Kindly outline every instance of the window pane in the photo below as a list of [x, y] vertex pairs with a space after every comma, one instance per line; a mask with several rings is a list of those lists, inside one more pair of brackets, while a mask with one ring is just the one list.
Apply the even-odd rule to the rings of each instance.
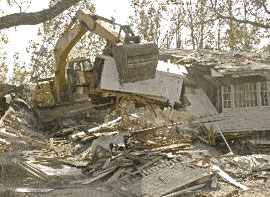
[[268, 106], [269, 104], [268, 99], [269, 95], [268, 97], [269, 94], [267, 84], [267, 82], [261, 82], [260, 85], [261, 103], [262, 106]]
[[256, 83], [245, 83], [241, 84], [238, 84], [234, 85], [234, 99], [235, 107], [254, 107], [258, 105], [257, 102], [257, 88]]
[[224, 85], [223, 94], [223, 107], [226, 108], [231, 108], [231, 87], [230, 85], [226, 85], [225, 87]]

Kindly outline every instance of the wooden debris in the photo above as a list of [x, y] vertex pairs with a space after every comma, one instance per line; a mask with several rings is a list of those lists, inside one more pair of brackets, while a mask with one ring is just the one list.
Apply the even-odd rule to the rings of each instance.
[[204, 187], [205, 187], [206, 184], [201, 184], [199, 185], [193, 186], [186, 189], [181, 190], [176, 192], [165, 195], [162, 197], [176, 197], [182, 194], [190, 192], [196, 190], [200, 189]]
[[23, 187], [19, 187], [21, 188], [17, 188], [16, 187], [15, 192], [22, 193], [47, 193], [54, 190], [54, 189], [41, 188], [37, 188]]
[[33, 175], [43, 180], [44, 180], [48, 179], [48, 176], [46, 174], [32, 166], [31, 164], [24, 162], [19, 162], [18, 165], [24, 169], [29, 172]]
[[182, 148], [185, 148], [190, 146], [190, 144], [184, 143], [186, 144], [182, 143], [184, 144], [174, 144], [166, 146], [164, 146], [157, 148], [152, 149], [152, 151], [162, 151], [160, 152], [167, 151], [176, 151]]
[[226, 139], [218, 126], [216, 122], [215, 125], [218, 129], [219, 132], [223, 139], [229, 150], [232, 155], [233, 153], [233, 152], [228, 143]]
[[125, 169], [121, 168], [120, 168], [105, 182], [108, 184], [110, 184], [118, 180], [118, 179], [121, 175], [124, 171], [125, 173]]
[[0, 135], [1, 137], [12, 138], [16, 138], [18, 137], [14, 134], [7, 131], [6, 130], [5, 128], [0, 128]]
[[248, 191], [248, 187], [245, 186], [241, 184], [234, 179], [222, 170], [217, 166], [213, 164], [212, 166], [212, 170], [217, 172], [219, 175], [230, 183], [240, 188], [241, 189], [246, 191], [247, 189]]
[[112, 168], [106, 171], [105, 171], [97, 176], [96, 177], [87, 179], [82, 181], [83, 186], [84, 185], [92, 183], [102, 178], [103, 178], [108, 175], [114, 172], [118, 167], [119, 166], [113, 166]]
[[214, 176], [212, 178], [211, 186], [209, 187], [213, 188], [217, 188], [218, 183], [217, 178], [218, 177]]
[[10, 141], [9, 143], [7, 140], [0, 138], [0, 144], [5, 145], [10, 145]]

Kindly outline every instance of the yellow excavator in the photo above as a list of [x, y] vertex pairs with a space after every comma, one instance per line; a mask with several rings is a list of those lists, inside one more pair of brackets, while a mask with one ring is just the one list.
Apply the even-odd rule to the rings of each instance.
[[[140, 81], [154, 78], [158, 61], [158, 48], [156, 44], [152, 43], [140, 43], [140, 38], [133, 33], [129, 26], [118, 24], [111, 20], [100, 16], [87, 14], [82, 11], [78, 11], [72, 21], [68, 26], [66, 30], [57, 41], [54, 51], [55, 59], [55, 75], [53, 79], [49, 80], [42, 80], [37, 83], [27, 84], [25, 90], [25, 94], [28, 100], [33, 103], [34, 106], [43, 107], [52, 107], [56, 105], [73, 102], [78, 97], [76, 93], [83, 88], [76, 85], [74, 89], [74, 83], [77, 79], [72, 78], [69, 72], [69, 67], [72, 62], [68, 58], [69, 53], [75, 45], [87, 31], [94, 33], [105, 39], [107, 43], [102, 55], [103, 59], [97, 56], [94, 65], [94, 69], [91, 73], [83, 71], [84, 76], [88, 75], [88, 87], [85, 87], [89, 93], [99, 87], [101, 80], [102, 71], [105, 59], [109, 59], [114, 61], [106, 61], [111, 63], [109, 66], [117, 71], [118, 79], [109, 76], [110, 79], [107, 83], [113, 84], [116, 79], [118, 84], [135, 83]], [[115, 26], [118, 26], [118, 32], [115, 31]]]
[[[120, 84], [127, 83], [131, 83], [148, 79], [151, 79], [155, 77], [155, 73], [158, 61], [158, 48], [156, 44], [152, 43], [140, 43], [140, 38], [133, 33], [129, 26], [125, 26], [117, 24], [113, 21], [100, 16], [87, 14], [82, 11], [78, 11], [76, 15], [67, 29], [57, 42], [54, 50], [56, 63], [55, 69], [56, 69], [54, 80], [55, 97], [56, 103], [60, 103], [67, 97], [71, 98], [72, 93], [66, 76], [67, 58], [69, 53], [74, 46], [87, 31], [90, 31], [105, 39], [107, 42], [106, 46], [103, 52], [103, 55], [112, 57], [114, 59], [118, 72]], [[116, 32], [112, 26], [119, 25], [119, 32]]]

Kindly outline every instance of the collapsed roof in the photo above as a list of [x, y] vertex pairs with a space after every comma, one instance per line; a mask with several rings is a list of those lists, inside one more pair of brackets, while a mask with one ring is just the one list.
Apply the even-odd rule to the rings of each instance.
[[[198, 66], [210, 69], [212, 69], [212, 76], [215, 77], [221, 77], [227, 75], [231, 75], [234, 77], [246, 76], [255, 75], [263, 75], [267, 74], [270, 70], [270, 53], [260, 53], [244, 52], [230, 51], [210, 50], [206, 49], [200, 50], [184, 50], [180, 49], [170, 50], [160, 50], [160, 56], [162, 60], [169, 60], [176, 64], [184, 65], [188, 67]], [[218, 73], [213, 73], [215, 71]]]

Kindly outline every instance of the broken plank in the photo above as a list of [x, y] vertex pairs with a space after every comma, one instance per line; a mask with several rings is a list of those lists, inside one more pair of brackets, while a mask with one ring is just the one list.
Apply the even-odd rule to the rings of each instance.
[[48, 176], [46, 174], [39, 170], [35, 168], [28, 163], [23, 162], [19, 162], [18, 165], [30, 173], [39, 178], [43, 180], [49, 179], [48, 178]]
[[138, 168], [136, 171], [131, 173], [131, 175], [134, 175], [142, 172], [144, 168], [146, 168], [151, 165], [155, 163], [161, 159], [161, 157], [158, 157], [154, 159], [148, 163]]
[[24, 187], [20, 187], [22, 188], [17, 188], [16, 187], [15, 192], [22, 193], [46, 193], [54, 190], [55, 189], [40, 188], [34, 188]]
[[126, 169], [121, 168], [117, 170], [106, 182], [108, 184], [112, 183], [116, 181], [117, 181], [120, 176], [125, 170]]
[[0, 144], [3, 145], [9, 145], [11, 143], [9, 142], [4, 139], [0, 138]]
[[234, 179], [225, 172], [218, 167], [219, 166], [213, 165], [212, 166], [212, 170], [217, 172], [222, 178], [226, 180], [230, 183], [240, 188], [241, 189], [246, 191], [247, 189], [248, 191], [248, 187], [245, 187], [247, 186], [241, 184]]
[[207, 184], [199, 184], [201, 185], [197, 185], [190, 187], [186, 189], [185, 189], [175, 192], [162, 196], [165, 197], [176, 197], [180, 195], [181, 194], [188, 193], [186, 192], [191, 192], [195, 190], [197, 190], [202, 188]]
[[181, 148], [184, 148], [190, 146], [190, 144], [186, 143], [182, 143], [184, 144], [172, 144], [167, 146], [163, 146], [158, 148], [152, 149], [152, 151], [167, 151], [165, 150], [170, 151], [177, 150]]
[[100, 174], [97, 176], [96, 177], [84, 180], [83, 180], [82, 184], [84, 185], [92, 183], [106, 176], [115, 171], [118, 167], [119, 166], [115, 166], [113, 167], [109, 170], [105, 172]]
[[0, 136], [8, 138], [17, 138], [17, 135], [14, 134], [7, 131], [6, 128], [0, 128]]

